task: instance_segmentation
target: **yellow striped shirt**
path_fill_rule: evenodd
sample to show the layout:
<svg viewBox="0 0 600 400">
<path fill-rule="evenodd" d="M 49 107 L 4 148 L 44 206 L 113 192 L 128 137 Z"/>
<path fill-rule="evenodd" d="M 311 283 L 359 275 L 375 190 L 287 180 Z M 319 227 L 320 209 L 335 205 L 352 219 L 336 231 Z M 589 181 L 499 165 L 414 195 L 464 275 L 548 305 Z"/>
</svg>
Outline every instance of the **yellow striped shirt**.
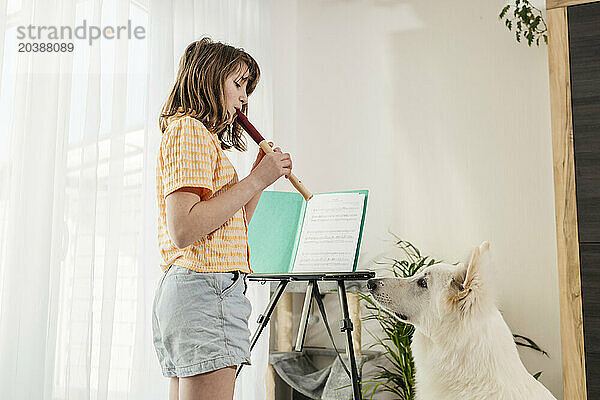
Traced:
<svg viewBox="0 0 600 400">
<path fill-rule="evenodd" d="M 210 193 L 205 200 L 223 193 L 238 182 L 238 176 L 233 166 L 222 149 L 217 135 L 212 133 L 199 121 L 189 116 L 184 116 L 180 118 L 172 119 L 163 134 L 157 160 L 156 178 L 157 182 L 158 217 L 158 244 L 162 259 L 161 267 L 164 272 L 174 264 L 200 272 L 227 272 L 235 270 L 251 273 L 247 235 L 247 220 L 244 206 L 219 228 L 183 249 L 179 249 L 175 246 L 168 233 L 166 219 L 166 206 L 165 199 L 167 195 L 183 187 L 199 187 L 207 189 Z"/>
</svg>

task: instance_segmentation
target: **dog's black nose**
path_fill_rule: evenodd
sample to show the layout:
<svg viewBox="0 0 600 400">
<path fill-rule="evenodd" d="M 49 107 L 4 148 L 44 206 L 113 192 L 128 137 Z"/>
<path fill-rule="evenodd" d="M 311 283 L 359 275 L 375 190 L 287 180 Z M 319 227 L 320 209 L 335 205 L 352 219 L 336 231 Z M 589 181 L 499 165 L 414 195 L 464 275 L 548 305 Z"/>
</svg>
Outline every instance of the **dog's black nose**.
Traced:
<svg viewBox="0 0 600 400">
<path fill-rule="evenodd" d="M 367 281 L 367 285 L 366 285 L 368 290 L 373 291 L 376 287 L 377 286 L 374 279 L 370 279 Z"/>
</svg>

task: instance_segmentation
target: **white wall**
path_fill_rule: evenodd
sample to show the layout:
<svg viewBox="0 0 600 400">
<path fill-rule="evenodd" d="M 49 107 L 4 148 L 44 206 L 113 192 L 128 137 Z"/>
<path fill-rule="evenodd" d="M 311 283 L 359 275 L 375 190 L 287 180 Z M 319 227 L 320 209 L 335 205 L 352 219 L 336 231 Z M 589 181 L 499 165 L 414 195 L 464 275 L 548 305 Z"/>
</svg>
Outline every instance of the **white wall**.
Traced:
<svg viewBox="0 0 600 400">
<path fill-rule="evenodd" d="M 559 399 L 562 395 L 558 292 L 547 58 L 547 46 L 537 48 L 518 43 L 497 17 L 504 3 L 500 1 L 334 0 L 273 1 L 274 73 L 274 138 L 292 153 L 295 172 L 312 192 L 369 188 L 370 198 L 359 266 L 368 268 L 392 248 L 388 229 L 418 246 L 426 254 L 453 262 L 484 240 L 490 241 L 497 266 L 496 276 L 503 315 L 513 331 L 530 337 L 550 353 L 549 359 L 524 349 L 520 355 L 530 372 L 544 371 L 541 380 Z M 313 331 L 311 340 L 327 346 L 327 338 L 322 329 Z M 332 316 L 333 326 L 337 332 L 337 316 Z M 285 182 L 275 188 L 286 190 Z"/>
</svg>

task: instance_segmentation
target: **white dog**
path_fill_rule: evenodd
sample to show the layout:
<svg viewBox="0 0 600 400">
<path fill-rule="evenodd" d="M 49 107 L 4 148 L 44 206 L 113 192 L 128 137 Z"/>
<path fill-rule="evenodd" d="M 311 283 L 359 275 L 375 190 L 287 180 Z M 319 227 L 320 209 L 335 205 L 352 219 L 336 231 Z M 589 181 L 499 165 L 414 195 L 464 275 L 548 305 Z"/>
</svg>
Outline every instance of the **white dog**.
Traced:
<svg viewBox="0 0 600 400">
<path fill-rule="evenodd" d="M 527 371 L 521 361 L 511 332 L 499 312 L 481 269 L 481 259 L 490 247 L 485 241 L 479 248 L 475 248 L 467 265 L 434 264 L 412 278 L 385 278 L 368 280 L 367 286 L 376 302 L 393 313 L 401 320 L 414 326 L 415 330 L 411 347 L 416 369 L 416 400 L 480 400 L 484 399 L 519 400 L 556 399 L 550 392 Z"/>
</svg>

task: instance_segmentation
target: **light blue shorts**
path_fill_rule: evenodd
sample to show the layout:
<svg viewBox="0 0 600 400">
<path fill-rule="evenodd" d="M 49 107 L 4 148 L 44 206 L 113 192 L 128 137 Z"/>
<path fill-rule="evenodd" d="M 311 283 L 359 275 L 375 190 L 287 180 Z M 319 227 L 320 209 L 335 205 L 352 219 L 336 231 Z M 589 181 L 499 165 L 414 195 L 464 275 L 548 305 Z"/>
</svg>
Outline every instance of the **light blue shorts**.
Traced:
<svg viewBox="0 0 600 400">
<path fill-rule="evenodd" d="M 162 277 L 157 287 L 153 307 L 153 341 L 164 377 L 187 377 L 241 364 L 250 365 L 250 334 L 248 322 L 252 307 L 245 294 L 247 286 L 246 279 L 247 274 L 238 271 L 221 273 L 196 272 L 173 264 Z"/>
</svg>

